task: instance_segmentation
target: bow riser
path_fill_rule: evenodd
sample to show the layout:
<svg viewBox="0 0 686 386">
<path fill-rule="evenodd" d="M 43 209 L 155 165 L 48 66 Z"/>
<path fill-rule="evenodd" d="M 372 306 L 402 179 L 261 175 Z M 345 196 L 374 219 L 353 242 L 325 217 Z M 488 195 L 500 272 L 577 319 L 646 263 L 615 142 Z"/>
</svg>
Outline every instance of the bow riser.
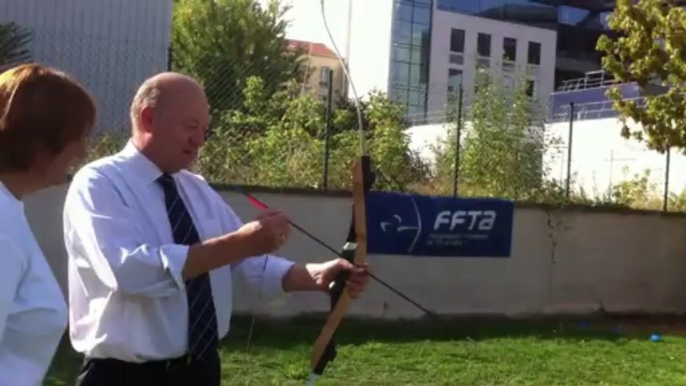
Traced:
<svg viewBox="0 0 686 386">
<path fill-rule="evenodd" d="M 342 252 L 343 256 L 357 266 L 361 266 L 367 264 L 367 245 L 366 214 L 365 197 L 373 181 L 371 173 L 369 156 L 362 156 L 356 163 L 353 170 L 353 222 L 348 240 Z M 312 372 L 311 385 L 318 375 L 322 374 L 327 364 L 335 359 L 336 353 L 333 336 L 344 315 L 350 308 L 354 300 L 349 294 L 346 287 L 346 283 L 350 272 L 344 271 L 336 277 L 329 292 L 331 299 L 332 309 L 323 328 L 314 345 L 311 360 Z"/>
</svg>

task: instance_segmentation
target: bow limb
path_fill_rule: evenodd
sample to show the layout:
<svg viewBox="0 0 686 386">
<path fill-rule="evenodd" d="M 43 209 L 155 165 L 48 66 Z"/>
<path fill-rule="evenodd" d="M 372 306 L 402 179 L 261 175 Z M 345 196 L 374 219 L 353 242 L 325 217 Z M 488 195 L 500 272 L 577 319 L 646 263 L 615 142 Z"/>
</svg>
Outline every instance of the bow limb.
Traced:
<svg viewBox="0 0 686 386">
<path fill-rule="evenodd" d="M 333 337 L 344 315 L 351 306 L 354 300 L 347 291 L 346 284 L 349 272 L 341 272 L 334 280 L 329 292 L 331 299 L 331 311 L 321 332 L 314 344 L 311 359 L 312 373 L 308 385 L 313 385 L 315 380 L 322 375 L 328 363 L 334 360 L 337 354 Z M 353 217 L 347 242 L 341 254 L 349 261 L 355 265 L 359 266 L 367 263 L 367 240 L 366 217 L 366 194 L 371 186 L 373 178 L 371 172 L 369 157 L 364 155 L 356 163 L 353 170 Z"/>
</svg>

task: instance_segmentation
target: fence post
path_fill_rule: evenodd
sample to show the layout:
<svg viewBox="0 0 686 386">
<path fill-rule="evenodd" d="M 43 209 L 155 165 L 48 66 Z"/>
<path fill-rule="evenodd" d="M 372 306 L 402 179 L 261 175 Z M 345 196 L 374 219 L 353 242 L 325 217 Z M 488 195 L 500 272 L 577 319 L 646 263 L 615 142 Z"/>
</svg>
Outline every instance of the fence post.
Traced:
<svg viewBox="0 0 686 386">
<path fill-rule="evenodd" d="M 455 142 L 456 140 L 455 157 L 454 171 L 453 180 L 453 196 L 457 198 L 458 190 L 458 181 L 460 161 L 460 154 L 462 123 L 463 92 L 462 86 L 460 83 L 458 94 L 458 110 L 456 128 L 456 135 Z"/>
<path fill-rule="evenodd" d="M 663 212 L 667 212 L 668 208 L 669 188 L 669 179 L 671 159 L 671 147 L 667 147 L 666 153 L 666 157 L 665 180 L 664 188 L 663 207 Z"/>
<path fill-rule="evenodd" d="M 574 102 L 570 102 L 570 119 L 569 123 L 568 144 L 567 168 L 566 189 L 566 198 L 569 199 L 570 197 L 571 169 L 572 153 L 573 129 L 575 114 L 575 107 Z"/>
<path fill-rule="evenodd" d="M 333 71 L 328 68 L 327 75 L 327 99 L 325 125 L 325 150 L 324 159 L 323 182 L 323 188 L 324 190 L 328 189 L 328 171 L 330 152 L 330 141 L 332 125 L 332 118 L 333 108 L 332 104 L 333 96 Z"/>
</svg>

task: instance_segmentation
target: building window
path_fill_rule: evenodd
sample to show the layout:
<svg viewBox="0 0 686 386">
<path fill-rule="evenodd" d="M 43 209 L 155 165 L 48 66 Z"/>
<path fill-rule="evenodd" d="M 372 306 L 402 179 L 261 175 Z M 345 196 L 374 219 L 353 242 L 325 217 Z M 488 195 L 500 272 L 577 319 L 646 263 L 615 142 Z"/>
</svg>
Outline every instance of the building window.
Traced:
<svg viewBox="0 0 686 386">
<path fill-rule="evenodd" d="M 403 3 L 399 1 L 396 5 L 396 20 L 401 20 L 406 21 L 411 23 L 413 19 L 413 8 L 412 4 Z"/>
<path fill-rule="evenodd" d="M 489 34 L 479 33 L 477 39 L 477 52 L 478 56 L 485 57 L 490 57 L 491 51 L 491 35 Z"/>
<path fill-rule="evenodd" d="M 392 72 L 392 80 L 393 84 L 402 87 L 408 87 L 410 84 L 410 64 L 396 61 L 393 65 Z"/>
<path fill-rule="evenodd" d="M 397 102 L 403 104 L 401 105 L 407 106 L 408 96 L 408 89 L 407 87 L 403 87 L 399 85 L 396 85 L 392 90 L 392 99 Z"/>
<path fill-rule="evenodd" d="M 333 78 L 333 70 L 330 68 L 325 66 L 320 68 L 320 86 L 323 87 L 328 87 L 329 83 L 329 75 L 330 73 Z"/>
<path fill-rule="evenodd" d="M 410 77 L 409 82 L 414 88 L 417 85 L 421 84 L 422 76 L 422 68 L 421 64 L 411 64 L 410 67 Z"/>
<path fill-rule="evenodd" d="M 451 52 L 462 53 L 464 52 L 465 35 L 465 31 L 461 29 L 456 29 L 452 28 L 451 31 L 450 48 Z"/>
<path fill-rule="evenodd" d="M 398 46 L 397 45 L 393 47 L 393 60 L 403 62 L 409 63 L 411 59 L 411 52 L 410 48 Z"/>
<path fill-rule="evenodd" d="M 507 61 L 516 62 L 516 49 L 517 43 L 516 39 L 512 38 L 505 37 L 503 41 L 503 60 Z"/>
<path fill-rule="evenodd" d="M 541 44 L 536 42 L 529 42 L 528 45 L 528 64 L 536 65 L 540 65 L 541 51 Z"/>
<path fill-rule="evenodd" d="M 534 98 L 536 97 L 536 81 L 534 80 L 527 80 L 527 84 L 526 91 L 527 96 L 533 99 Z"/>
<path fill-rule="evenodd" d="M 429 8 L 422 7 L 416 6 L 418 7 L 414 7 L 413 16 L 413 22 L 416 23 L 428 26 L 431 22 L 431 9 Z"/>
<path fill-rule="evenodd" d="M 394 25 L 393 38 L 394 43 L 408 46 L 412 44 L 412 23 L 407 21 L 401 20 L 396 20 Z"/>
<path fill-rule="evenodd" d="M 448 71 L 448 85 L 447 90 L 449 94 L 455 94 L 459 91 L 459 87 L 462 83 L 462 74 L 463 76 L 462 70 L 450 68 Z"/>
<path fill-rule="evenodd" d="M 505 75 L 503 78 L 503 84 L 505 88 L 508 92 L 511 92 L 515 90 L 516 84 L 515 80 L 513 76 Z"/>
<path fill-rule="evenodd" d="M 424 102 L 425 96 L 424 92 L 421 90 L 410 90 L 408 96 L 408 104 L 418 106 L 422 106 Z"/>
<path fill-rule="evenodd" d="M 430 27 L 422 24 L 413 23 L 412 28 L 412 44 L 419 48 L 424 43 L 428 36 L 429 31 Z"/>
</svg>

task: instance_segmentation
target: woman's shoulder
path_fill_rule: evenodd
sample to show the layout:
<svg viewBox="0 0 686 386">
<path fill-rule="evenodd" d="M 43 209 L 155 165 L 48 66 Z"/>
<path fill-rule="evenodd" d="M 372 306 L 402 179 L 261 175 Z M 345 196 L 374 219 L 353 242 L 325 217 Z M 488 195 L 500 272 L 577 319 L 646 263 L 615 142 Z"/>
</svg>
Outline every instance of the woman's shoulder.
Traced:
<svg viewBox="0 0 686 386">
<path fill-rule="evenodd" d="M 3 213 L 0 217 L 0 255 L 5 260 L 12 258 L 23 260 L 27 258 L 27 250 L 25 246 L 28 237 L 33 237 L 30 233 L 30 227 L 28 230 L 29 234 L 26 234 L 27 220 L 25 216 L 22 203 L 0 194 L 0 213 Z"/>
<path fill-rule="evenodd" d="M 8 275 L 19 274 L 25 271 L 29 265 L 29 255 L 27 250 L 24 245 L 18 237 L 10 232 L 6 232 L 4 229 L 0 229 L 0 278 L 3 278 Z"/>
<path fill-rule="evenodd" d="M 6 233 L 15 234 L 18 230 L 18 225 L 24 218 L 23 203 L 15 200 L 3 194 L 0 194 L 0 213 L 3 213 L 0 217 L 0 237 Z"/>
</svg>

